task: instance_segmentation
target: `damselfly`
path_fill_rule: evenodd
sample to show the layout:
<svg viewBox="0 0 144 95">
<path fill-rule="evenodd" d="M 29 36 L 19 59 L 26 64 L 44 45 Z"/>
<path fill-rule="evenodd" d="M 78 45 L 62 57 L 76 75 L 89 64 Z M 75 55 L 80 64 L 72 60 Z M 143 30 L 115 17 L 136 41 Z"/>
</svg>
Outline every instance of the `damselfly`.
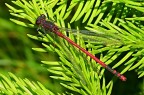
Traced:
<svg viewBox="0 0 144 95">
<path fill-rule="evenodd" d="M 81 47 L 69 38 L 60 32 L 60 28 L 52 22 L 51 21 L 47 21 L 46 18 L 47 17 L 43 14 L 37 18 L 36 23 L 39 27 L 41 27 L 47 31 L 53 32 L 54 33 L 60 37 L 66 40 L 72 45 L 76 47 L 88 56 L 97 62 L 103 67 L 105 68 L 112 73 L 118 77 L 123 81 L 126 81 L 126 77 L 121 74 L 107 65 L 92 54 L 85 49 Z M 85 31 L 84 31 L 85 33 L 87 32 Z"/>
</svg>

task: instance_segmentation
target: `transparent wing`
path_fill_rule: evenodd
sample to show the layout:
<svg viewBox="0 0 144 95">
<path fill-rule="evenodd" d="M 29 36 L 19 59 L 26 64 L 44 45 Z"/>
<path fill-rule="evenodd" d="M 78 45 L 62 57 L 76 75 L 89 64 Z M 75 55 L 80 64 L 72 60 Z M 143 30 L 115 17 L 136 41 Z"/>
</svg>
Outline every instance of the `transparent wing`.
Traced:
<svg viewBox="0 0 144 95">
<path fill-rule="evenodd" d="M 84 40 L 89 42 L 101 44 L 110 45 L 123 44 L 123 42 L 121 38 L 120 33 L 115 33 L 111 31 L 105 31 L 107 32 L 103 31 L 99 31 L 93 30 L 92 31 L 86 30 L 80 30 L 72 29 L 64 28 L 60 28 L 60 30 L 64 30 L 65 31 L 73 34 L 77 36 L 78 34 L 78 36 L 83 38 Z"/>
</svg>

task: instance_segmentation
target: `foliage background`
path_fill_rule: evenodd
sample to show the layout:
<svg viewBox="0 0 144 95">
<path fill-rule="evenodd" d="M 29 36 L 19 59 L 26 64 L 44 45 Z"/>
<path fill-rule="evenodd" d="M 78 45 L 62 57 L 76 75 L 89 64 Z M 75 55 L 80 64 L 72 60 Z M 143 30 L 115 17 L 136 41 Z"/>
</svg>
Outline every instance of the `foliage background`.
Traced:
<svg viewBox="0 0 144 95">
<path fill-rule="evenodd" d="M 7 75 L 7 72 L 11 72 L 15 74 L 18 77 L 23 78 L 27 78 L 30 80 L 37 81 L 37 80 L 41 82 L 42 84 L 53 92 L 57 92 L 61 93 L 64 91 L 66 91 L 64 87 L 60 86 L 59 82 L 58 80 L 54 80 L 49 77 L 52 74 L 48 72 L 44 66 L 39 66 L 41 65 L 40 61 L 43 60 L 60 60 L 56 57 L 59 56 L 53 53 L 47 54 L 49 53 L 42 53 L 36 52 L 31 49 L 33 47 L 41 47 L 41 43 L 40 42 L 29 39 L 26 35 L 28 33 L 33 34 L 37 34 L 34 28 L 26 28 L 15 24 L 10 21 L 9 18 L 11 18 L 11 15 L 9 15 L 8 9 L 5 5 L 4 3 L 12 4 L 10 3 L 12 2 L 8 1 L 1 0 L 0 3 L 0 27 L 1 25 L 0 32 L 1 30 L 0 35 L 0 52 L 1 50 L 0 57 L 1 61 L 0 62 L 1 69 L 1 74 L 6 75 Z M 128 79 L 128 81 L 126 82 L 122 82 L 117 80 L 114 84 L 113 88 L 112 93 L 111 95 L 116 95 L 114 94 L 121 95 L 123 94 L 128 95 L 137 95 L 142 93 L 143 91 L 144 86 L 143 83 L 142 78 L 138 79 L 137 72 L 136 74 L 135 70 L 131 70 L 133 71 L 126 72 L 125 76 L 126 75 Z M 105 74 L 106 79 L 112 79 L 108 77 L 111 76 L 113 76 L 109 73 L 107 71 Z M 78 24 L 82 21 L 76 21 L 77 25 L 80 25 Z M 70 21 L 66 21 L 65 23 L 69 22 Z M 68 92 L 70 92 L 69 89 Z M 107 82 L 106 85 L 108 82 L 107 80 Z"/>
</svg>

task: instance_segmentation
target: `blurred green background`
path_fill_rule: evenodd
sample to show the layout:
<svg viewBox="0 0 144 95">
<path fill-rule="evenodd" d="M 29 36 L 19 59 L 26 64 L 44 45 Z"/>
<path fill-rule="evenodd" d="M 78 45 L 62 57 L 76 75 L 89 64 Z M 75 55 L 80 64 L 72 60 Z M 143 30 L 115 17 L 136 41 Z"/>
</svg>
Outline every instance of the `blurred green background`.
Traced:
<svg viewBox="0 0 144 95">
<path fill-rule="evenodd" d="M 23 78 L 28 78 L 29 80 L 36 81 L 40 81 L 43 85 L 49 89 L 54 92 L 63 92 L 64 89 L 59 85 L 59 81 L 55 81 L 49 78 L 50 74 L 49 74 L 44 66 L 40 66 L 43 64 L 39 61 L 46 60 L 57 60 L 57 56 L 53 54 L 48 54 L 36 52 L 31 49 L 34 47 L 39 47 L 41 46 L 40 42 L 32 40 L 26 36 L 27 33 L 32 34 L 36 34 L 37 36 L 36 29 L 31 29 L 27 28 L 17 25 L 9 20 L 11 18 L 11 14 L 10 16 L 8 9 L 5 5 L 5 3 L 11 3 L 11 0 L 0 0 L 0 69 L 0 73 L 6 75 L 10 72 L 14 73 L 17 76 Z M 137 79 L 137 76 L 135 72 L 133 70 L 132 72 L 125 73 L 129 80 L 127 82 L 123 82 L 119 81 L 114 84 L 112 95 L 144 95 L 144 82 L 142 78 L 141 79 Z M 109 74 L 105 76 L 108 77 Z"/>
<path fill-rule="evenodd" d="M 42 65 L 41 61 L 44 60 L 57 60 L 56 56 L 53 54 L 48 54 L 36 52 L 31 49 L 34 47 L 40 47 L 41 45 L 41 43 L 32 39 L 28 38 L 27 34 L 34 34 L 39 35 L 36 33 L 36 29 L 32 29 L 20 26 L 10 21 L 11 16 L 8 10 L 9 10 L 5 5 L 5 3 L 11 3 L 11 0 L 0 0 L 0 73 L 6 75 L 9 73 L 7 72 L 11 72 L 14 74 L 18 77 L 23 78 L 27 78 L 32 81 L 39 81 L 46 87 L 51 90 L 55 92 L 61 92 L 62 90 L 60 86 L 58 81 L 54 81 L 51 79 L 49 77 L 50 74 L 48 73 L 46 68 L 43 66 Z"/>
</svg>

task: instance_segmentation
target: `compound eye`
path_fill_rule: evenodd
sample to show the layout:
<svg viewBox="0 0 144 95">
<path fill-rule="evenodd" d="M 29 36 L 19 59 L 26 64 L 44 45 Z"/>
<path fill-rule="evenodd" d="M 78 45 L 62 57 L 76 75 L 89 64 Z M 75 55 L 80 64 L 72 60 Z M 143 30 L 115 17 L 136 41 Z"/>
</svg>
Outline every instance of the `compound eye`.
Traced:
<svg viewBox="0 0 144 95">
<path fill-rule="evenodd" d="M 45 20 L 46 16 L 43 14 L 37 18 L 36 23 L 37 25 L 41 24 L 42 21 Z"/>
<path fill-rule="evenodd" d="M 37 19 L 36 22 L 36 23 L 38 26 L 41 22 L 41 20 Z"/>
</svg>

